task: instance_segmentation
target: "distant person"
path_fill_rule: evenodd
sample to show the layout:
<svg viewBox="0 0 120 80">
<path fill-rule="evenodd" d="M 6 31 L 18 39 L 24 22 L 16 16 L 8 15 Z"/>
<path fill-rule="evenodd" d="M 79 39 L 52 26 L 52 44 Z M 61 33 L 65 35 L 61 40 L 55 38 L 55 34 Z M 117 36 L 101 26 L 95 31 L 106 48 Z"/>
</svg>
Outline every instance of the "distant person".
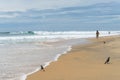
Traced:
<svg viewBox="0 0 120 80">
<path fill-rule="evenodd" d="M 108 32 L 108 34 L 111 34 L 111 32 Z"/>
<path fill-rule="evenodd" d="M 99 34 L 100 34 L 98 30 L 96 32 L 96 38 L 98 39 L 99 38 Z"/>
<path fill-rule="evenodd" d="M 41 65 L 41 70 L 44 71 L 45 71 L 44 67 Z"/>
<path fill-rule="evenodd" d="M 111 57 L 108 57 L 104 64 L 109 64 L 110 58 Z"/>
</svg>

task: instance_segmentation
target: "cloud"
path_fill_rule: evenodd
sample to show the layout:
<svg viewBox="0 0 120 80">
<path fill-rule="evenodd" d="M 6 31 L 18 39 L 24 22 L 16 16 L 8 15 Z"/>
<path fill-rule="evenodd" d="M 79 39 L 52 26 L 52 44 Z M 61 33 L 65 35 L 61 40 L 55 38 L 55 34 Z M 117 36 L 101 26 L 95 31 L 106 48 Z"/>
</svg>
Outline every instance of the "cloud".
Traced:
<svg viewBox="0 0 120 80">
<path fill-rule="evenodd" d="M 3 11 L 25 11 L 31 9 L 36 9 L 40 10 L 49 9 L 55 9 L 69 7 L 82 6 L 86 6 L 95 4 L 100 3 L 105 3 L 116 2 L 120 2 L 120 0 L 0 0 L 0 10 Z"/>
<path fill-rule="evenodd" d="M 0 18 L 14 18 L 18 16 L 18 15 L 20 15 L 15 13 L 11 15 L 9 14 L 4 14 L 0 15 Z"/>
<path fill-rule="evenodd" d="M 0 14 L 0 23 L 34 23 L 51 24 L 59 24 L 57 23 L 62 24 L 62 23 L 67 24 L 72 24 L 72 23 L 74 24 L 93 23 L 91 24 L 96 23 L 96 24 L 103 23 L 114 23 L 118 21 L 116 20 L 120 20 L 119 14 L 120 16 L 120 10 L 117 8 L 120 7 L 120 3 L 114 3 L 116 2 L 112 3 L 114 2 L 111 3 L 99 3 L 91 5 L 85 6 L 81 6 L 67 7 L 55 9 L 46 9 L 42 10 L 36 9 L 31 9 L 24 11 L 1 11 Z"/>
</svg>

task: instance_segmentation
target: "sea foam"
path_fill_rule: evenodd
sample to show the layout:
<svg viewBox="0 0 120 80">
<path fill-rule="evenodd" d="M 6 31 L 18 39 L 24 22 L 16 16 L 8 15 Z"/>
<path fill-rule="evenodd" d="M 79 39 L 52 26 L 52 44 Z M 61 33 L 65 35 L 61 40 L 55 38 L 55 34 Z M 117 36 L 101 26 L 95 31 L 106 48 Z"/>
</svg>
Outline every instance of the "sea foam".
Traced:
<svg viewBox="0 0 120 80">
<path fill-rule="evenodd" d="M 94 31 L 70 31 L 58 32 L 54 32 L 40 31 L 29 31 L 27 32 L 8 32 L 0 33 L 0 43 L 7 43 L 5 42 L 10 43 L 21 42 L 25 42 L 26 40 L 26 42 L 41 41 L 46 41 L 44 40 L 49 41 L 57 41 L 61 39 L 71 39 L 75 38 L 73 39 L 80 38 L 86 38 L 95 37 L 96 32 Z M 104 36 L 119 35 L 120 33 L 120 31 L 100 31 L 100 36 Z M 5 34 L 7 35 L 2 35 Z"/>
<path fill-rule="evenodd" d="M 68 46 L 68 49 L 62 53 L 61 54 L 57 54 L 54 59 L 48 62 L 45 62 L 43 66 L 45 67 L 49 66 L 51 62 L 57 61 L 60 56 L 67 53 L 67 52 L 71 51 L 72 47 L 71 49 L 71 46 Z M 40 70 L 40 67 L 38 68 L 32 72 L 29 73 L 22 76 L 20 80 L 26 80 L 27 76 L 28 76 Z"/>
</svg>

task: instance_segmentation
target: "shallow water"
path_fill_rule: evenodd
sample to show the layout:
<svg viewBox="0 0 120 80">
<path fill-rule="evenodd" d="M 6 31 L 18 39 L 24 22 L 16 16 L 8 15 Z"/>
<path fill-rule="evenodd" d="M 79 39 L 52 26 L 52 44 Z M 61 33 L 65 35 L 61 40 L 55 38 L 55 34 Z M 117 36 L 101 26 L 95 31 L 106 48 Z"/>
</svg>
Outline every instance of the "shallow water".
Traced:
<svg viewBox="0 0 120 80">
<path fill-rule="evenodd" d="M 8 45 L 8 44 L 0 46 L 0 80 L 20 80 L 20 78 L 26 74 L 27 74 L 34 71 L 35 70 L 39 68 L 41 64 L 44 65 L 45 65 L 46 62 L 48 62 L 56 60 L 58 56 L 59 55 L 66 52 L 70 47 L 70 45 L 74 43 L 75 42 L 69 43 L 69 40 L 66 44 L 66 42 L 57 44 L 56 43 L 52 44 L 36 43 L 30 43 L 14 44 Z M 83 42 L 82 39 L 81 41 Z"/>
</svg>

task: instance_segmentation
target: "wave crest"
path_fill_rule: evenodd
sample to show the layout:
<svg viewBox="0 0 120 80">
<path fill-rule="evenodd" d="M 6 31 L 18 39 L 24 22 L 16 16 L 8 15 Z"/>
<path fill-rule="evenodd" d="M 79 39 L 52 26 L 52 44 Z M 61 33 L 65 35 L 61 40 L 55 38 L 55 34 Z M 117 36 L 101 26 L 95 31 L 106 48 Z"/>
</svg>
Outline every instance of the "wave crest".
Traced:
<svg viewBox="0 0 120 80">
<path fill-rule="evenodd" d="M 7 36 L 14 35 L 34 35 L 34 31 L 21 31 L 17 32 L 0 32 L 0 35 L 6 36 L 5 35 Z"/>
</svg>

